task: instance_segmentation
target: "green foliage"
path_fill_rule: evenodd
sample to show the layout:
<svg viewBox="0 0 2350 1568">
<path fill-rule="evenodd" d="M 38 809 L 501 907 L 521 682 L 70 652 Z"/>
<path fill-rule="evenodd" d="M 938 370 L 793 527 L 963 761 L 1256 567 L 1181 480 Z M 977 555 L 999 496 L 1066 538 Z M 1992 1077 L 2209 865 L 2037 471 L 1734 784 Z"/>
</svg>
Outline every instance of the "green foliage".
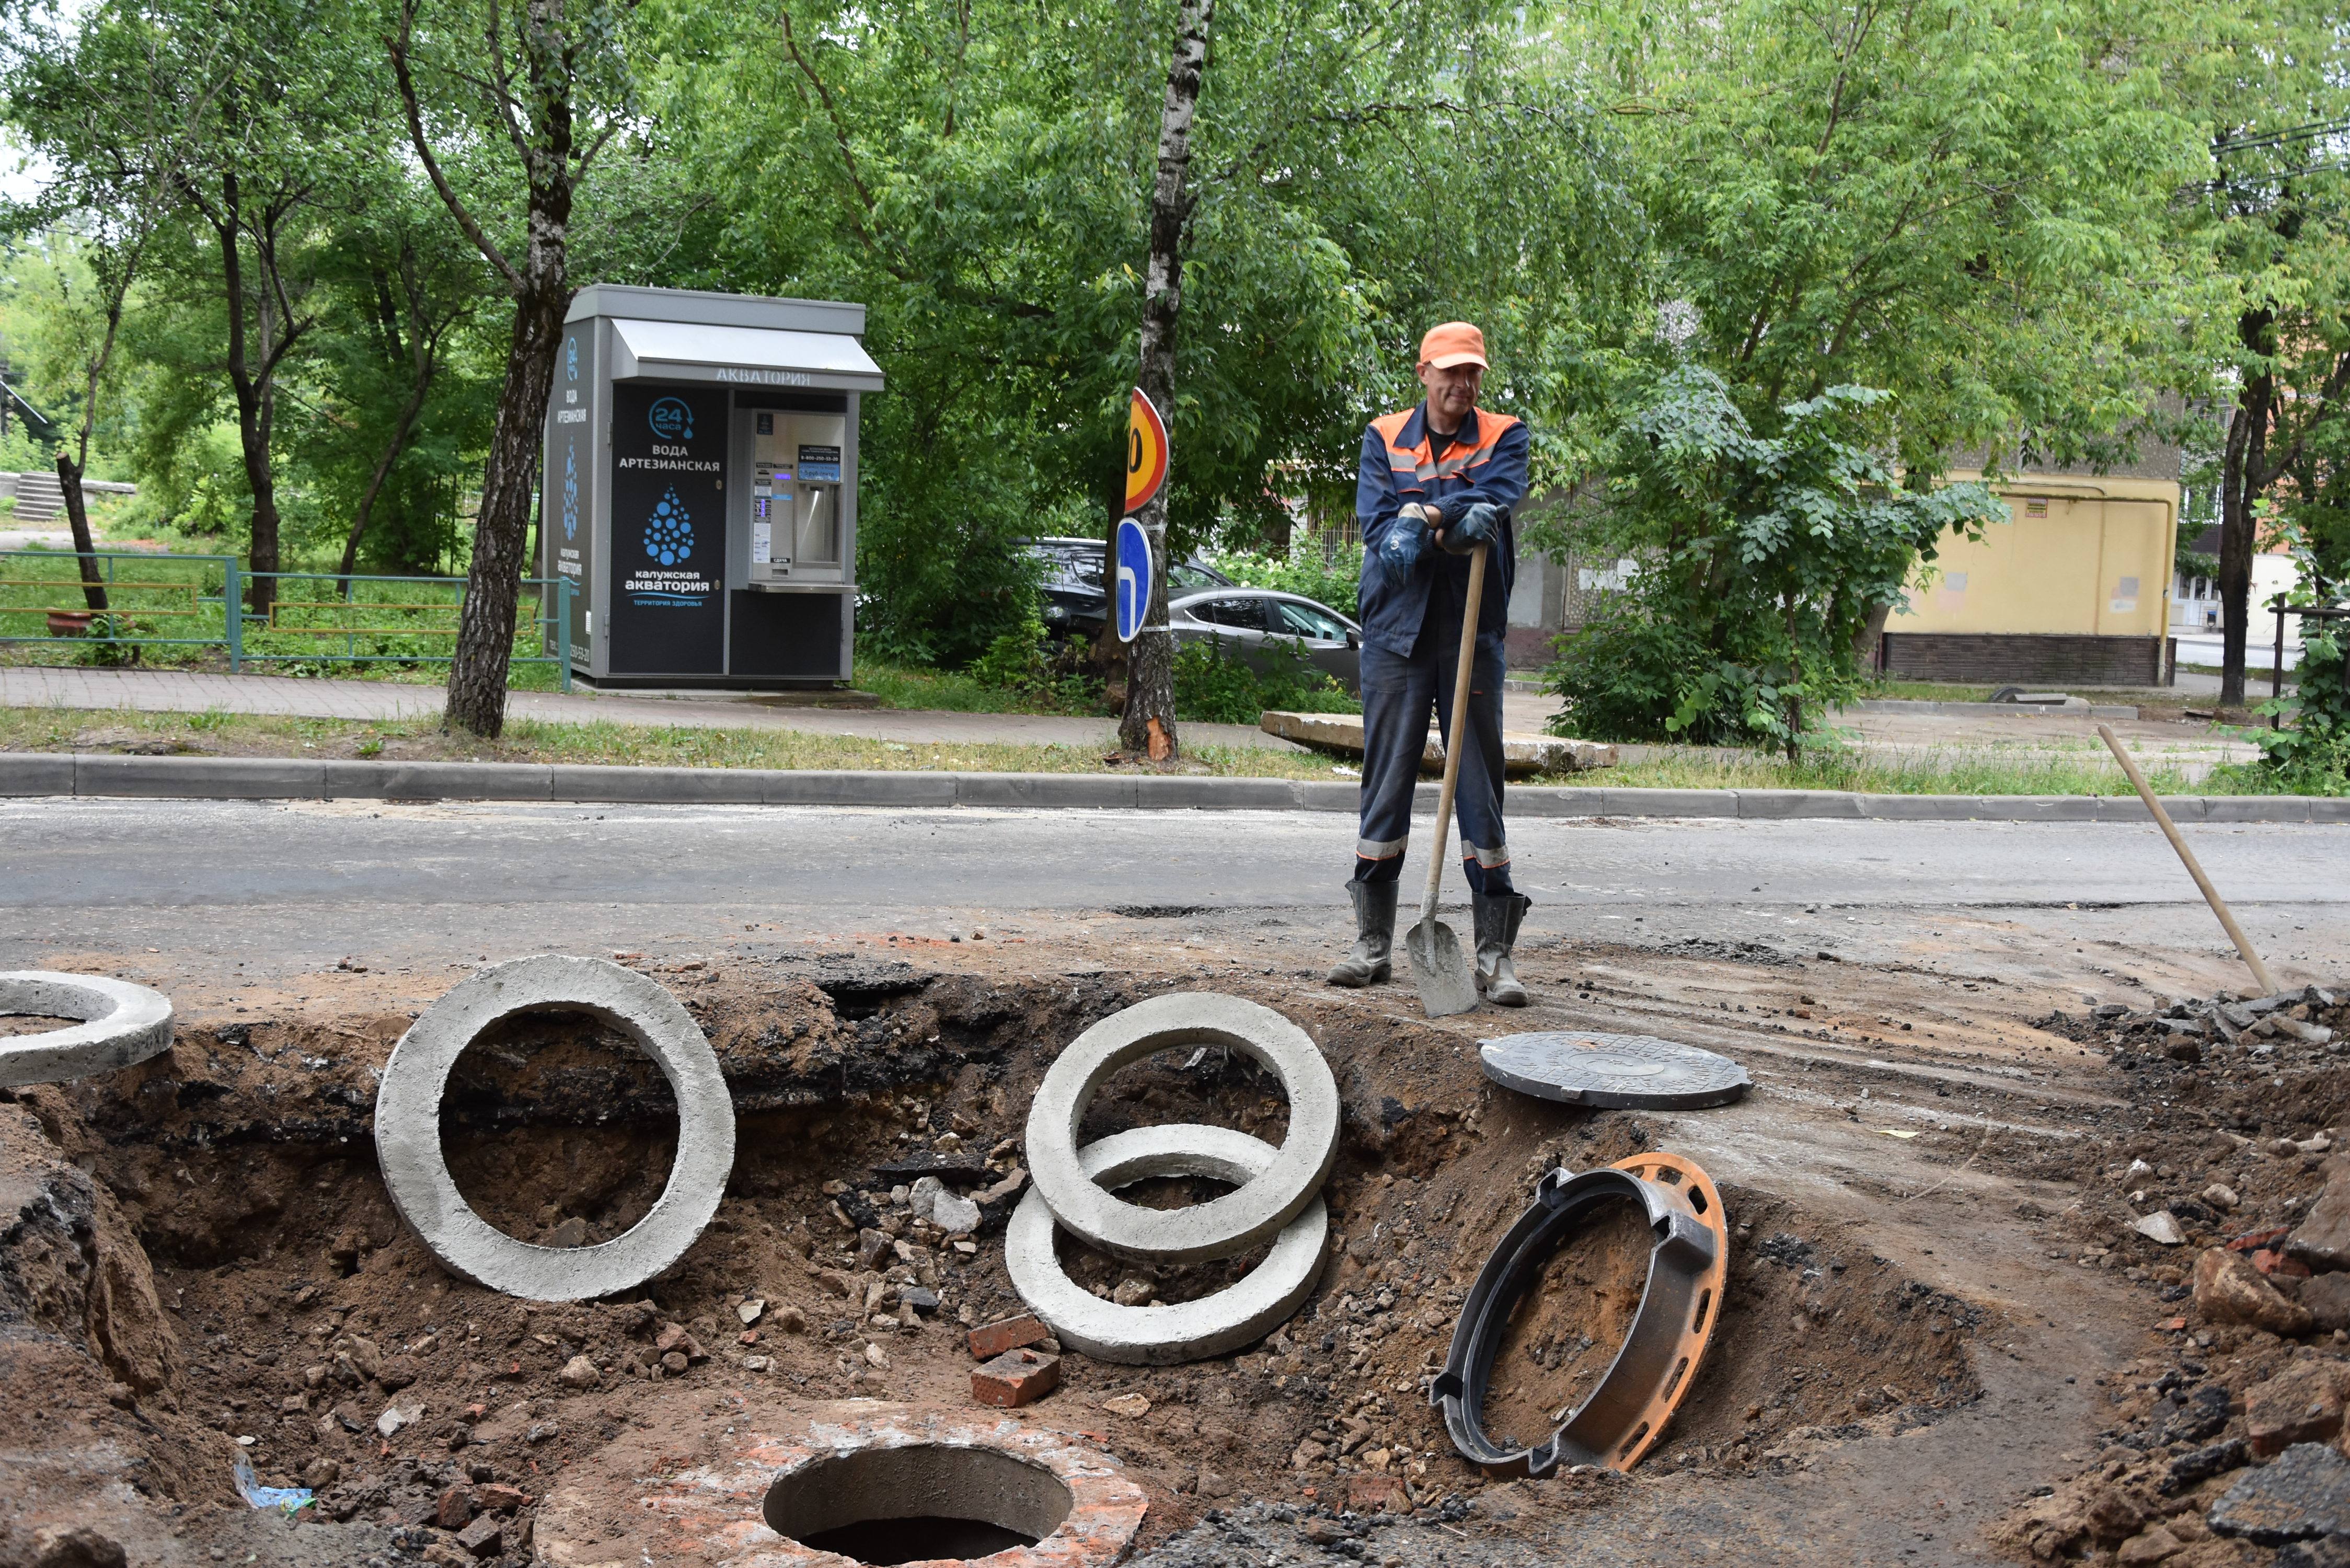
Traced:
<svg viewBox="0 0 2350 1568">
<path fill-rule="evenodd" d="M 2128 428 L 2146 415 L 2203 269 L 2179 240 L 2175 193 L 2209 170 L 2204 126 L 2165 74 L 2214 20 L 2092 0 L 1983 5 L 1849 0 L 1733 0 L 1723 5 L 1612 6 L 1595 21 L 1628 89 L 1641 192 L 1659 243 L 1660 330 L 1721 375 L 1755 429 L 1771 434 L 1782 405 L 1815 399 L 1838 383 L 1885 388 L 1899 399 L 1879 433 L 1905 471 L 1937 473 L 1967 448 L 2074 461 L 2115 456 Z"/>
<path fill-rule="evenodd" d="M 1843 386 L 1777 410 L 1777 436 L 1755 435 L 1720 376 L 1691 366 L 1664 375 L 1609 449 L 1607 505 L 1588 534 L 1643 567 L 1582 634 L 1564 639 L 1548 686 L 1566 700 L 1553 729 L 1595 739 L 1681 739 L 1709 743 L 1777 742 L 1793 753 L 1828 707 L 1856 695 L 1861 685 L 1856 643 L 1875 607 L 1898 603 L 1914 562 L 1931 559 L 1947 530 L 1972 536 L 2004 511 L 1980 483 L 1907 491 L 1881 455 L 1893 400 L 1880 389 Z"/>
<path fill-rule="evenodd" d="M 1334 679 L 1298 655 L 1281 659 L 1273 643 L 1266 643 L 1264 655 L 1275 660 L 1271 673 L 1262 673 L 1244 661 L 1226 654 L 1220 640 L 1208 639 L 1178 647 L 1172 674 L 1178 721 L 1256 725 L 1263 711 L 1279 710 L 1315 712 L 1359 712 L 1360 707 Z"/>
<path fill-rule="evenodd" d="M 1238 584 L 1300 595 L 1326 605 L 1353 618 L 1357 612 L 1363 554 L 1360 544 L 1351 544 L 1335 552 L 1326 562 L 1319 547 L 1309 540 L 1297 544 L 1286 557 L 1243 552 L 1211 554 L 1210 563 Z"/>
<path fill-rule="evenodd" d="M 1033 595 L 1021 618 L 992 641 L 984 654 L 972 663 L 970 673 L 983 685 L 1002 691 L 1032 689 L 1045 681 L 1050 664 L 1046 631 Z"/>
<path fill-rule="evenodd" d="M 1037 616 L 1037 563 L 1018 547 L 1019 520 L 982 504 L 942 514 L 902 504 L 906 487 L 885 478 L 859 497 L 858 632 L 877 659 L 941 668 L 962 668 Z M 918 477 L 911 482 L 918 492 L 931 487 Z M 884 409 L 885 421 L 898 410 Z"/>
<path fill-rule="evenodd" d="M 2252 731 L 2251 737 L 2264 753 L 2259 766 L 2280 793 L 2323 795 L 2350 794 L 2350 668 L 2345 668 L 2345 638 L 2340 622 L 2304 621 L 2305 639 L 2295 674 L 2299 685 L 2294 699 L 2271 701 L 2257 711 L 2263 715 L 2285 713 L 2290 719 L 2282 729 Z"/>
</svg>

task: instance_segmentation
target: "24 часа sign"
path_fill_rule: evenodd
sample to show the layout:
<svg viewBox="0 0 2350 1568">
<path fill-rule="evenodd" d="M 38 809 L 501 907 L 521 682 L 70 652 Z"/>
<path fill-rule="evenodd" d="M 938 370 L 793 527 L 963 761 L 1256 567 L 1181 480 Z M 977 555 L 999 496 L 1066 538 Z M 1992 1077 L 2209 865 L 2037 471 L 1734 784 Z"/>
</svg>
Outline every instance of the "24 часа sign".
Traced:
<svg viewBox="0 0 2350 1568">
<path fill-rule="evenodd" d="M 719 673 L 723 667 L 725 527 L 722 483 L 728 420 L 726 389 L 619 384 L 614 387 L 610 669 L 616 673 Z"/>
</svg>

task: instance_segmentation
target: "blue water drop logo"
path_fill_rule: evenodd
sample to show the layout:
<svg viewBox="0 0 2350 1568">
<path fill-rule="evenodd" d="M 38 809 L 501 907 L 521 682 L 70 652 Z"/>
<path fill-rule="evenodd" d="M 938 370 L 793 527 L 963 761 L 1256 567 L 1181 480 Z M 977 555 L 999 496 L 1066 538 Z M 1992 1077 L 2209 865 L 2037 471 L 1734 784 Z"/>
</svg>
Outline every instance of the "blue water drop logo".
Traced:
<svg viewBox="0 0 2350 1568">
<path fill-rule="evenodd" d="M 578 521 L 577 512 L 578 490 L 576 460 L 576 443 L 567 442 L 566 471 L 563 496 L 563 528 L 567 539 L 575 538 Z"/>
<path fill-rule="evenodd" d="M 645 526 L 644 545 L 647 555 L 665 566 L 672 566 L 691 557 L 693 537 L 690 516 L 672 486 L 654 509 Z"/>
<path fill-rule="evenodd" d="M 665 397 L 654 402 L 650 410 L 649 421 L 653 433 L 662 441 L 690 441 L 694 437 L 693 416 L 691 406 L 678 397 Z"/>
<path fill-rule="evenodd" d="M 578 377 L 578 348 L 576 336 L 567 339 L 567 379 L 576 381 Z"/>
</svg>

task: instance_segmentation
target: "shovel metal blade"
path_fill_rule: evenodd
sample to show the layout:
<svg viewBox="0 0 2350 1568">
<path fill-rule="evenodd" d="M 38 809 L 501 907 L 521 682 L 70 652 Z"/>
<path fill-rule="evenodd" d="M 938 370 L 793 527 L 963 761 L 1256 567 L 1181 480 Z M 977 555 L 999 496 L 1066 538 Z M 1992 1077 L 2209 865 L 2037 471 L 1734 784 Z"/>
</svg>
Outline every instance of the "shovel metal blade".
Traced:
<svg viewBox="0 0 2350 1568">
<path fill-rule="evenodd" d="M 1471 1012 L 1478 1005 L 1479 998 L 1469 962 L 1449 926 L 1431 918 L 1425 918 L 1409 929 L 1405 944 L 1426 1015 L 1432 1018 Z"/>
</svg>

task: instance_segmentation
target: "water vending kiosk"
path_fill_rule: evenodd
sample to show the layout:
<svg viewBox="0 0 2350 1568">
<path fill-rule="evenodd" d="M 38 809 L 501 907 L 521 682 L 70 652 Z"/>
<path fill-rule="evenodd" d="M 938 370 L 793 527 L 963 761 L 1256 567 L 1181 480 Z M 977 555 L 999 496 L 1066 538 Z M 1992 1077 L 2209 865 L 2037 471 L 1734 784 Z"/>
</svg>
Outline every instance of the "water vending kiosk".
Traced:
<svg viewBox="0 0 2350 1568">
<path fill-rule="evenodd" d="M 856 582 L 857 443 L 860 395 L 883 389 L 882 373 L 860 345 L 866 312 L 858 305 L 600 285 L 583 289 L 568 313 L 547 415 L 540 528 L 546 574 L 574 583 L 571 647 L 575 675 L 602 687 L 783 688 L 844 681 L 850 678 Z"/>
</svg>

